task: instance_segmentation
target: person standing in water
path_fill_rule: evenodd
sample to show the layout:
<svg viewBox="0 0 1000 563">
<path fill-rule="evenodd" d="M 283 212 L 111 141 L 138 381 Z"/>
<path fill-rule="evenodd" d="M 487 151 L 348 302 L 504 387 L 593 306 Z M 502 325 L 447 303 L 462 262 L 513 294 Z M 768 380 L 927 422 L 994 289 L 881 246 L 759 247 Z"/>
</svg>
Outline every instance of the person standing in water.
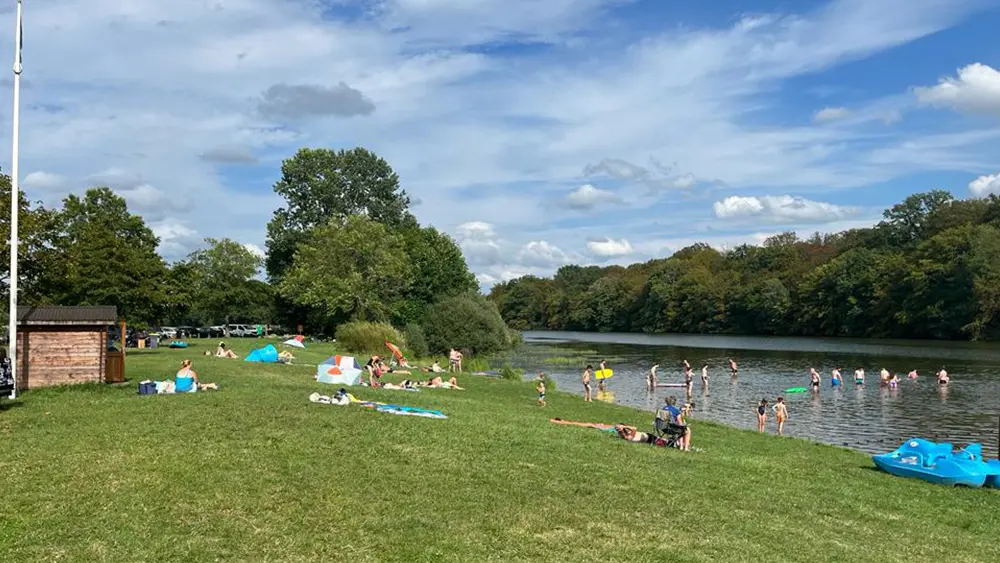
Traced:
<svg viewBox="0 0 1000 563">
<path fill-rule="evenodd" d="M 831 373 L 831 386 L 836 387 L 841 385 L 842 383 L 840 368 L 839 367 L 834 369 Z"/>
<path fill-rule="evenodd" d="M 918 378 L 918 374 L 917 370 L 913 370 L 909 372 L 908 377 L 910 379 L 916 379 Z"/>
<path fill-rule="evenodd" d="M 707 363 L 703 365 L 701 375 L 701 380 L 703 387 L 707 387 L 709 378 L 708 371 L 708 365 Z"/>
<path fill-rule="evenodd" d="M 854 376 L 856 385 L 863 385 L 864 383 L 865 373 L 863 368 L 859 367 L 855 371 Z"/>
<path fill-rule="evenodd" d="M 772 408 L 776 414 L 778 426 L 778 435 L 783 435 L 783 427 L 788 416 L 787 409 L 782 397 L 778 397 L 776 404 Z"/>
<path fill-rule="evenodd" d="M 948 373 L 944 367 L 942 367 L 937 374 L 937 380 L 940 385 L 945 385 L 949 383 L 950 379 Z"/>
<path fill-rule="evenodd" d="M 885 385 L 889 383 L 890 377 L 890 373 L 887 369 L 883 367 L 880 372 L 880 384 Z"/>
<path fill-rule="evenodd" d="M 650 369 L 647 375 L 646 381 L 647 387 L 647 391 L 652 393 L 655 389 L 657 384 L 657 370 L 660 364 L 654 364 Z"/>
<path fill-rule="evenodd" d="M 686 393 L 689 398 L 692 393 L 693 383 L 693 373 L 691 368 L 685 359 L 684 379 L 685 378 Z"/>
<path fill-rule="evenodd" d="M 591 381 L 593 369 L 591 365 L 588 364 L 582 376 L 582 381 L 584 388 L 584 400 L 587 402 L 592 402 L 592 396 Z"/>
<path fill-rule="evenodd" d="M 606 386 L 605 382 L 607 377 L 602 373 L 602 377 L 598 379 L 598 389 L 599 393 L 606 391 Z M 603 371 L 607 369 L 606 360 L 602 359 L 599 364 L 599 371 L 603 372 Z"/>
<path fill-rule="evenodd" d="M 736 378 L 738 374 L 738 367 L 736 361 L 730 357 L 729 361 L 731 372 L 731 377 Z"/>
<path fill-rule="evenodd" d="M 810 386 L 812 391 L 817 392 L 819 391 L 821 382 L 821 378 L 819 374 L 815 368 L 810 368 L 810 379 L 811 377 Z M 780 397 L 779 402 L 780 404 Z"/>
<path fill-rule="evenodd" d="M 760 402 L 756 408 L 758 428 L 758 432 L 762 434 L 765 433 L 767 401 L 764 397 Z"/>
</svg>

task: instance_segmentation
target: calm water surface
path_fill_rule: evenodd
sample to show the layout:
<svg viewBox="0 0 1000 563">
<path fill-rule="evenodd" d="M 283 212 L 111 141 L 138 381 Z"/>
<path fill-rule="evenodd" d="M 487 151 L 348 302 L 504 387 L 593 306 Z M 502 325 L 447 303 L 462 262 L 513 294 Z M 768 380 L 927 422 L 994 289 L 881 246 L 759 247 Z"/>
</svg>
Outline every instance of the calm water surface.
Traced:
<svg viewBox="0 0 1000 563">
<path fill-rule="evenodd" d="M 651 365 L 659 362 L 659 382 L 683 383 L 682 362 L 686 358 L 693 367 L 695 416 L 747 429 L 756 429 L 755 406 L 765 396 L 772 405 L 776 397 L 783 394 L 789 410 L 786 434 L 875 453 L 893 449 L 912 435 L 959 444 L 982 442 L 985 452 L 996 456 L 1000 418 L 1000 345 L 975 343 L 680 335 L 611 334 L 559 332 L 524 332 L 524 343 L 510 358 L 511 364 L 532 373 L 544 371 L 557 381 L 558 389 L 582 394 L 580 378 L 584 365 L 606 359 L 616 375 L 608 381 L 608 401 L 654 411 L 668 394 L 684 401 L 684 388 L 661 388 L 650 394 L 645 389 L 645 377 Z M 785 394 L 785 388 L 808 386 L 810 367 L 815 367 L 823 376 L 820 393 Z M 879 386 L 879 371 L 884 367 L 904 379 L 896 389 Z M 849 383 L 842 387 L 830 387 L 830 371 L 838 366 Z M 953 380 L 948 386 L 939 386 L 934 375 L 943 365 Z M 854 368 L 864 367 L 867 381 L 863 387 L 853 384 Z M 739 363 L 739 379 L 730 378 L 728 359 L 733 358 Z M 701 366 L 708 363 L 710 379 L 707 388 L 700 383 Z M 773 412 L 769 411 L 768 432 L 777 432 Z M 917 380 L 906 380 L 906 374 L 915 368 L 921 374 Z"/>
</svg>

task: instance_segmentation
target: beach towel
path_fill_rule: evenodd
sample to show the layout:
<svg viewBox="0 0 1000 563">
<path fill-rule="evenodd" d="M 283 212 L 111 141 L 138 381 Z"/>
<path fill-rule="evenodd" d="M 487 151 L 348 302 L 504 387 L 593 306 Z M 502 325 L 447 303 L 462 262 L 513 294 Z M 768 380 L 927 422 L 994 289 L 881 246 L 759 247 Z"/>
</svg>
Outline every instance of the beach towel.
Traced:
<svg viewBox="0 0 1000 563">
<path fill-rule="evenodd" d="M 614 432 L 614 425 L 600 423 L 569 421 L 558 418 L 552 418 L 549 422 L 566 425 L 570 425 L 597 429 L 603 431 Z"/>
</svg>

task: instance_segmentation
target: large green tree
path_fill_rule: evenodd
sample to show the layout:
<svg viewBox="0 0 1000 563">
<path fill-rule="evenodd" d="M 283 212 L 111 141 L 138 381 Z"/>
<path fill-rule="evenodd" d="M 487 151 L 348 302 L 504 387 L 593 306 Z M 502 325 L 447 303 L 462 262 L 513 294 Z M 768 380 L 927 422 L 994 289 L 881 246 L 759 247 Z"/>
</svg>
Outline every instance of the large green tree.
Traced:
<svg viewBox="0 0 1000 563">
<path fill-rule="evenodd" d="M 414 322 L 422 318 L 427 306 L 443 297 L 477 290 L 477 283 L 474 276 L 470 271 L 459 247 L 452 238 L 432 227 L 409 226 L 400 230 L 404 243 L 412 273 L 412 280 L 399 318 L 392 320 L 404 322 Z"/>
<path fill-rule="evenodd" d="M 307 240 L 312 230 L 335 219 L 343 220 L 352 215 L 362 215 L 393 228 L 415 223 L 408 211 L 410 199 L 400 185 L 399 177 L 385 160 L 367 149 L 360 147 L 348 150 L 314 149 L 304 148 L 282 163 L 282 175 L 273 190 L 284 199 L 285 205 L 275 211 L 267 227 L 267 273 L 272 280 L 279 281 L 290 267 L 298 246 Z"/>
<path fill-rule="evenodd" d="M 261 296 L 261 287 L 252 280 L 258 274 L 263 260 L 238 242 L 226 238 L 220 239 L 206 238 L 206 247 L 190 254 L 185 264 L 191 271 L 193 283 L 194 309 L 204 321 L 221 324 L 234 320 L 257 322 L 257 319 L 250 318 L 249 311 L 258 305 L 262 299 L 270 298 L 270 291 Z"/>
<path fill-rule="evenodd" d="M 20 304 L 48 304 L 52 302 L 59 288 L 63 286 L 63 255 L 53 246 L 58 232 L 59 219 L 56 211 L 47 209 L 39 203 L 32 204 L 21 191 L 19 195 L 18 295 Z M 10 255 L 11 185 L 9 176 L 0 174 L 0 277 L 3 281 L 0 287 L 0 297 L 5 311 L 9 300 Z"/>
<path fill-rule="evenodd" d="M 348 320 L 387 321 L 400 317 L 411 282 L 413 271 L 406 253 L 404 237 L 382 223 L 361 215 L 352 215 L 344 219 L 336 218 L 316 228 L 297 249 L 292 267 L 284 276 L 278 287 L 281 296 L 293 304 L 314 309 L 327 330 L 337 323 Z"/>
<path fill-rule="evenodd" d="M 165 283 L 168 272 L 167 266 L 157 252 L 159 241 L 140 216 L 130 213 L 125 200 L 106 187 L 89 189 L 83 197 L 71 195 L 66 198 L 57 219 L 59 228 L 54 245 L 64 257 L 62 276 L 65 283 L 58 293 L 56 303 L 67 305 L 116 305 L 120 315 L 131 322 L 144 323 L 158 322 L 163 312 Z"/>
</svg>

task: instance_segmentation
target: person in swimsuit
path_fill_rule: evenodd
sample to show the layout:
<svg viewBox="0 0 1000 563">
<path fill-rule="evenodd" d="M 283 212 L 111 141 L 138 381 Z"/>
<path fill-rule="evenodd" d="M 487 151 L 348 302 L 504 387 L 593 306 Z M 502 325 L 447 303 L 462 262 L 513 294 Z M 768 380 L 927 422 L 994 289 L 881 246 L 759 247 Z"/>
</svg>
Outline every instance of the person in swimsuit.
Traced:
<svg viewBox="0 0 1000 563">
<path fill-rule="evenodd" d="M 614 427 L 616 432 L 619 437 L 627 441 L 641 443 L 645 443 L 662 446 L 664 443 L 662 439 L 658 438 L 654 435 L 644 432 L 638 431 L 636 427 L 619 424 Z"/>
<path fill-rule="evenodd" d="M 592 365 L 588 364 L 582 376 L 582 381 L 584 388 L 584 398 L 585 402 L 592 402 L 592 395 L 591 380 L 593 369 Z"/>
<path fill-rule="evenodd" d="M 900 379 L 896 373 L 892 373 L 890 376 L 888 383 L 889 387 L 894 389 L 897 388 Z"/>
<path fill-rule="evenodd" d="M 603 377 L 598 380 L 598 391 L 603 393 L 606 389 L 606 383 L 605 385 L 606 378 Z M 606 360 L 602 359 L 599 364 L 599 371 L 603 371 L 603 370 L 607 369 Z"/>
<path fill-rule="evenodd" d="M 889 381 L 890 377 L 890 373 L 887 369 L 883 367 L 880 372 L 880 384 L 887 385 Z"/>
<path fill-rule="evenodd" d="M 702 368 L 701 376 L 701 380 L 703 387 L 707 387 L 709 378 L 708 371 L 708 364 L 704 364 Z"/>
<path fill-rule="evenodd" d="M 814 368 L 810 368 L 810 372 L 811 382 L 810 384 L 813 391 L 818 392 L 821 384 L 821 378 L 818 372 Z"/>
<path fill-rule="evenodd" d="M 863 385 L 865 376 L 864 369 L 859 367 L 855 371 L 854 378 L 855 376 L 855 381 L 856 385 Z"/>
<path fill-rule="evenodd" d="M 949 383 L 950 379 L 947 371 L 943 366 L 937 374 L 937 380 L 940 385 L 945 385 Z"/>
<path fill-rule="evenodd" d="M 692 393 L 693 381 L 693 373 L 691 368 L 685 360 L 686 366 L 684 370 L 684 374 L 686 390 L 687 395 L 690 395 Z"/>
<path fill-rule="evenodd" d="M 831 373 L 831 386 L 839 386 L 842 384 L 840 368 L 839 367 L 834 369 Z"/>
<path fill-rule="evenodd" d="M 729 361 L 731 370 L 731 374 L 733 378 L 736 378 L 738 373 L 738 367 L 736 361 L 730 357 Z"/>
<path fill-rule="evenodd" d="M 537 402 L 540 407 L 546 407 L 545 396 L 545 386 L 543 376 L 543 374 L 540 374 L 536 387 L 536 391 L 538 392 L 538 397 Z"/>
<path fill-rule="evenodd" d="M 918 378 L 918 374 L 917 370 L 913 370 L 909 372 L 908 377 L 910 379 L 916 379 Z"/>
<path fill-rule="evenodd" d="M 778 435 L 783 435 L 783 426 L 788 416 L 787 409 L 782 397 L 778 397 L 775 404 L 772 408 L 776 414 L 778 426 Z"/>
<path fill-rule="evenodd" d="M 659 366 L 658 364 L 654 364 L 650 369 L 647 375 L 646 381 L 647 385 L 647 391 L 651 392 L 655 390 L 657 383 L 657 370 Z"/>
<path fill-rule="evenodd" d="M 762 434 L 765 432 L 766 420 L 766 416 L 767 402 L 766 398 L 762 399 L 756 408 L 758 428 L 758 432 Z"/>
</svg>

